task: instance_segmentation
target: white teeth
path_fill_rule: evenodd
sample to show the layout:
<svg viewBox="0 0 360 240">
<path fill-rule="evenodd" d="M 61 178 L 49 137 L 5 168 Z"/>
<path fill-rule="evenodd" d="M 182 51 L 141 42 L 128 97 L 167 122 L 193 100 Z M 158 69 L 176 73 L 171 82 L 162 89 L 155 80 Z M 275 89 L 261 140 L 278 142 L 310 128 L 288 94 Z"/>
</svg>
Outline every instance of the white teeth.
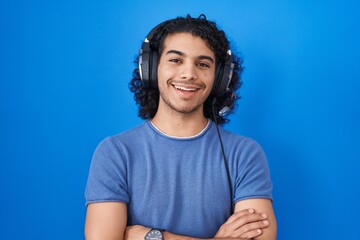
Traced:
<svg viewBox="0 0 360 240">
<path fill-rule="evenodd" d="M 197 90 L 198 89 L 192 88 L 188 88 L 181 86 L 175 86 L 175 88 L 179 90 L 193 92 Z"/>
</svg>

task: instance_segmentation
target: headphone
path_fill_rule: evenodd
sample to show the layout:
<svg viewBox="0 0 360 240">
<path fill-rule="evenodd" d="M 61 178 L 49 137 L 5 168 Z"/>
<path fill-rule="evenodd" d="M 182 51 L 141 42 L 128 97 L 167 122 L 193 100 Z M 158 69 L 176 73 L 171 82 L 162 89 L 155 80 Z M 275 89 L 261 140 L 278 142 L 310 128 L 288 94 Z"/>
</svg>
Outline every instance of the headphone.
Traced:
<svg viewBox="0 0 360 240">
<path fill-rule="evenodd" d="M 157 43 L 153 42 L 153 38 L 155 33 L 171 20 L 168 20 L 158 25 L 151 30 L 143 42 L 140 51 L 139 64 L 139 68 L 140 76 L 143 86 L 148 89 L 158 89 L 158 84 L 157 71 L 159 58 L 158 49 Z M 217 64 L 215 74 L 215 80 L 211 94 L 212 94 L 216 97 L 222 96 L 228 89 L 232 76 L 234 68 L 234 63 L 231 62 L 231 50 L 227 50 L 227 56 L 226 61 L 221 63 Z"/>
</svg>

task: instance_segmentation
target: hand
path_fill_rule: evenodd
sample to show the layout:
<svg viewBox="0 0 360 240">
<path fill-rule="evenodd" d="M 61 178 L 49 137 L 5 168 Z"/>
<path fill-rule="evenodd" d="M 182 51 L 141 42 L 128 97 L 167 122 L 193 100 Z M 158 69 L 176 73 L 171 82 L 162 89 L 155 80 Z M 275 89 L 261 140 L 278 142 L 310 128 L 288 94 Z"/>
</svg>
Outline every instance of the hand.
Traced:
<svg viewBox="0 0 360 240">
<path fill-rule="evenodd" d="M 263 213 L 256 213 L 254 209 L 248 209 L 237 212 L 230 216 L 228 220 L 220 227 L 214 238 L 236 238 L 251 239 L 256 237 L 262 234 L 263 230 L 262 229 L 268 227 L 269 223 L 267 219 L 267 215 Z"/>
<path fill-rule="evenodd" d="M 125 235 L 124 239 L 129 240 L 135 240 L 144 239 L 145 235 L 152 229 L 139 225 L 134 225 L 132 226 L 127 226 L 125 231 Z"/>
</svg>

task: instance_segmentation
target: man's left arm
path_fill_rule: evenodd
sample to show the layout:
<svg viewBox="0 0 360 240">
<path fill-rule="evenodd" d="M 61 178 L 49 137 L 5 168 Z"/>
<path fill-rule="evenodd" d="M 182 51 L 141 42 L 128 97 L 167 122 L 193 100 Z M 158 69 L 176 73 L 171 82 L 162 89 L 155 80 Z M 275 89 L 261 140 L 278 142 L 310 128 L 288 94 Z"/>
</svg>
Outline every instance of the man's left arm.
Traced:
<svg viewBox="0 0 360 240">
<path fill-rule="evenodd" d="M 262 233 L 262 234 L 255 238 L 253 239 L 260 240 L 276 240 L 277 230 L 277 224 L 274 211 L 273 209 L 272 202 L 270 199 L 266 199 L 257 198 L 253 199 L 250 199 L 242 200 L 236 203 L 234 212 L 238 212 L 245 209 L 251 209 L 249 208 L 255 209 L 256 212 L 260 213 L 264 213 L 267 215 L 267 219 L 264 221 L 268 221 L 268 227 L 261 229 Z"/>
</svg>

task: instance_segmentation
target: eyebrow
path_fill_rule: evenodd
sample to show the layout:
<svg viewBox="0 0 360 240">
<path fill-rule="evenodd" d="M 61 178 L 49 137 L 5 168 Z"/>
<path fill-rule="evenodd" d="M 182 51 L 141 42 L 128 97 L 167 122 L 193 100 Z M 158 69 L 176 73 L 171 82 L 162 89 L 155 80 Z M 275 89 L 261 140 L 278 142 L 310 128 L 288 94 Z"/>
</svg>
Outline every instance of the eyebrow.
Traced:
<svg viewBox="0 0 360 240">
<path fill-rule="evenodd" d="M 170 50 L 166 52 L 166 55 L 171 54 L 176 54 L 182 56 L 186 56 L 186 54 L 180 51 L 176 50 Z M 205 55 L 201 55 L 197 57 L 197 58 L 201 60 L 204 59 L 211 61 L 213 63 L 215 63 L 214 59 L 212 57 Z"/>
</svg>

